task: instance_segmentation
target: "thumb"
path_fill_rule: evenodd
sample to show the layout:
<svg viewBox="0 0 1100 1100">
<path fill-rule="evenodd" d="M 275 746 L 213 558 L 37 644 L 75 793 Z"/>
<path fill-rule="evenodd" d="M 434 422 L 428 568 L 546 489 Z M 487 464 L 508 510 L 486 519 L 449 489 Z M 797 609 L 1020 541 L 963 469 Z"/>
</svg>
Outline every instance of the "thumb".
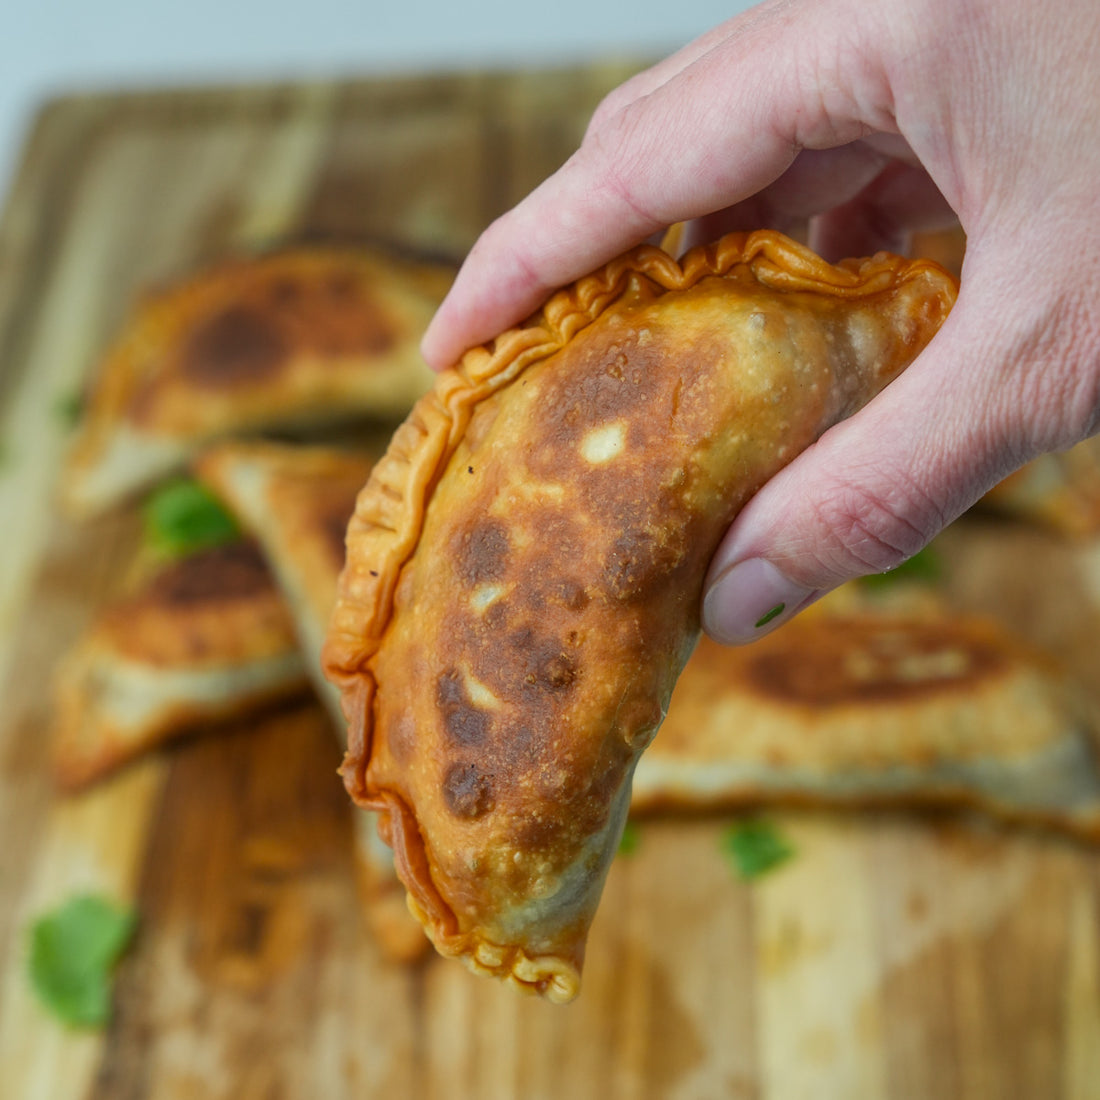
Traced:
<svg viewBox="0 0 1100 1100">
<path fill-rule="evenodd" d="M 922 547 L 1003 477 L 1039 452 L 1067 446 L 1095 430 L 1097 374 L 1094 349 L 1091 361 L 1081 355 L 1084 342 L 1056 318 L 1068 310 L 1063 302 L 1020 305 L 1028 296 L 976 280 L 964 278 L 964 290 L 944 327 L 907 371 L 854 417 L 834 427 L 766 484 L 740 513 L 715 555 L 704 587 L 703 626 L 712 637 L 729 645 L 749 642 L 784 623 L 823 594 L 852 578 L 894 568 Z M 997 301 L 1011 302 L 1014 315 Z"/>
</svg>

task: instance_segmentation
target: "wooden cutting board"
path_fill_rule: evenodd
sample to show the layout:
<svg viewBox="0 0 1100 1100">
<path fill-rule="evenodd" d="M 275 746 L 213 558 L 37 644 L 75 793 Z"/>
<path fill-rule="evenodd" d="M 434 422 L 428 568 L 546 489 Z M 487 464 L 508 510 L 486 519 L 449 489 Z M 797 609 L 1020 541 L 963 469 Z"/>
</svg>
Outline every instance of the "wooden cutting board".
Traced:
<svg viewBox="0 0 1100 1100">
<path fill-rule="evenodd" d="M 67 432 L 58 406 L 74 393 L 139 290 L 241 247 L 310 235 L 375 236 L 460 255 L 486 223 L 569 155 L 599 97 L 635 67 L 614 63 L 577 70 L 69 98 L 49 103 L 37 121 L 0 228 L 0 1023 L 0 1096 L 14 1100 L 355 1097 L 542 1098 L 884 1098 L 1089 1100 L 1100 1096 L 1100 855 L 1061 840 L 944 817 L 771 813 L 797 854 L 785 867 L 748 886 L 736 880 L 719 844 L 728 818 L 644 821 L 635 853 L 616 860 L 591 939 L 583 995 L 565 1009 L 527 999 L 435 958 L 410 968 L 383 962 L 357 913 L 348 803 L 335 774 L 336 750 L 322 714 L 311 702 L 172 748 L 80 798 L 61 799 L 50 787 L 44 738 L 56 658 L 119 584 L 139 534 L 131 512 L 76 529 L 56 514 L 51 493 Z M 1100 698 L 1100 550 L 1033 530 L 965 518 L 940 543 L 956 605 L 990 611 L 1057 653 Z M 26 925 L 36 914 L 87 888 L 135 905 L 140 933 L 118 972 L 114 1020 L 103 1032 L 70 1032 L 39 1007 L 25 978 Z"/>
</svg>

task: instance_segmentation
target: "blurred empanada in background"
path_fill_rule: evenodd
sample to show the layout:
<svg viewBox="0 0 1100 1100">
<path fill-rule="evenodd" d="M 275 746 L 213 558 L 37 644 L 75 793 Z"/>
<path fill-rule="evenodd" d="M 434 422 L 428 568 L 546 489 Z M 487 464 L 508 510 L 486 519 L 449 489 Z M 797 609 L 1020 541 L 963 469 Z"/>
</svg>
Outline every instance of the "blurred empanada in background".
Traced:
<svg viewBox="0 0 1100 1100">
<path fill-rule="evenodd" d="M 345 729 L 336 689 L 321 674 L 320 659 L 323 640 L 336 598 L 338 577 L 344 562 L 344 535 L 359 492 L 367 478 L 373 461 L 365 454 L 323 447 L 259 442 L 224 442 L 204 453 L 194 464 L 195 475 L 217 494 L 246 530 L 258 540 L 290 608 L 308 674 L 330 714 L 341 746 L 345 745 Z M 379 839 L 374 815 L 357 811 L 354 816 L 357 871 L 365 918 L 377 943 L 390 959 L 411 960 L 424 955 L 429 943 L 406 905 L 404 888 L 395 875 L 392 851 Z"/>
<path fill-rule="evenodd" d="M 287 608 L 256 545 L 250 541 L 239 541 L 197 552 L 158 569 L 132 593 L 106 605 L 57 668 L 55 684 L 55 715 L 51 741 L 54 777 L 67 790 L 83 787 L 174 737 L 211 727 L 308 690 L 307 675 Z"/>
<path fill-rule="evenodd" d="M 1083 538 L 1100 534 L 1100 437 L 1091 437 L 1065 451 L 1041 455 L 1010 475 L 987 493 L 980 503 L 983 509 L 994 511 L 1006 516 L 1040 525 L 1071 537 Z"/>
<path fill-rule="evenodd" d="M 1004 820 L 1055 828 L 1091 842 L 1100 841 L 1100 733 L 1094 704 L 1047 656 L 1036 652 L 991 619 L 951 614 L 930 604 L 916 611 L 909 600 L 876 608 L 850 602 L 840 593 L 747 648 L 727 649 L 703 638 L 676 685 L 662 729 L 634 771 L 633 809 L 736 808 L 755 805 L 978 809 Z"/>
<path fill-rule="evenodd" d="M 628 810 L 633 766 L 660 724 L 677 678 L 696 641 L 702 580 L 717 542 L 741 506 L 765 481 L 828 428 L 872 399 L 933 337 L 955 301 L 956 282 L 937 265 L 885 255 L 833 266 L 777 233 L 735 234 L 676 260 L 657 248 L 638 248 L 553 296 L 529 322 L 466 354 L 416 406 L 373 471 L 348 530 L 348 558 L 325 652 L 327 673 L 341 686 L 350 730 L 344 781 L 359 804 L 377 812 L 416 913 L 440 952 L 559 1002 L 577 994 L 587 932 Z"/>
<path fill-rule="evenodd" d="M 179 468 L 214 438 L 273 430 L 303 430 L 365 418 L 397 421 L 431 384 L 433 376 L 418 354 L 419 337 L 452 280 L 453 269 L 445 264 L 410 260 L 373 247 L 313 247 L 285 248 L 256 257 L 228 260 L 142 298 L 101 360 L 60 481 L 61 502 L 69 514 L 82 518 L 100 512 Z"/>
<path fill-rule="evenodd" d="M 338 578 L 345 559 L 345 534 L 357 495 L 368 478 L 374 460 L 369 455 L 346 449 L 262 441 L 226 441 L 207 450 L 192 463 L 195 476 L 219 497 L 240 523 L 258 542 L 290 606 L 312 678 L 321 697 L 335 717 L 340 715 L 336 689 L 321 675 L 320 656 L 327 625 L 335 603 Z"/>
</svg>

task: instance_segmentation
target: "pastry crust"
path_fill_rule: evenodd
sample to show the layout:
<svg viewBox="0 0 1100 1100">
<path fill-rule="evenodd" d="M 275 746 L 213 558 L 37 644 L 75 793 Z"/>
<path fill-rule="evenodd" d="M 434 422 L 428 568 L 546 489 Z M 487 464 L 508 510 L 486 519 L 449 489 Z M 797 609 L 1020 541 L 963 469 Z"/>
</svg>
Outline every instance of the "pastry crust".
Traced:
<svg viewBox="0 0 1100 1100">
<path fill-rule="evenodd" d="M 754 491 L 831 425 L 862 406 L 911 361 L 939 327 L 955 299 L 955 282 L 936 265 L 883 255 L 833 266 L 775 232 L 732 235 L 676 260 L 656 248 L 638 248 L 553 296 L 531 321 L 466 354 L 415 407 L 373 472 L 348 529 L 348 556 L 325 650 L 326 672 L 341 688 L 350 731 L 344 779 L 355 801 L 377 811 L 413 908 L 439 951 L 561 1003 L 577 994 L 586 934 L 627 813 L 633 765 L 659 726 L 674 684 L 699 635 L 698 606 L 705 571 L 722 532 Z"/>
<path fill-rule="evenodd" d="M 288 611 L 254 543 L 240 542 L 200 552 L 159 569 L 138 590 L 107 605 L 60 665 L 56 678 L 56 705 L 52 739 L 53 773 L 59 785 L 71 791 L 85 786 L 178 735 L 249 713 L 263 705 L 305 692 L 308 684 Z"/>
<path fill-rule="evenodd" d="M 254 441 L 228 441 L 211 448 L 195 462 L 195 474 L 226 502 L 245 530 L 256 537 L 290 607 L 309 677 L 329 712 L 343 746 L 345 728 L 335 687 L 321 676 L 320 657 L 325 630 L 335 602 L 339 574 L 345 559 L 344 535 L 358 495 L 373 462 L 367 455 L 333 448 Z M 365 919 L 377 944 L 389 959 L 409 962 L 422 956 L 430 946 L 421 928 L 407 910 L 404 887 L 395 875 L 392 851 L 378 839 L 374 815 L 360 811 L 355 816 L 356 871 Z"/>
<path fill-rule="evenodd" d="M 175 469 L 216 438 L 277 429 L 303 430 L 364 417 L 397 420 L 432 385 L 432 375 L 419 356 L 417 341 L 452 279 L 452 270 L 444 265 L 413 262 L 367 248 L 299 247 L 225 262 L 143 298 L 103 358 L 60 483 L 62 505 L 78 518 L 98 513 Z"/>
<path fill-rule="evenodd" d="M 373 461 L 368 455 L 338 448 L 259 441 L 233 440 L 210 447 L 192 464 L 195 475 L 223 500 L 242 525 L 258 541 L 290 606 L 311 677 L 324 703 L 339 721 L 339 706 L 333 686 L 321 675 L 320 660 L 325 631 L 336 599 L 338 578 L 345 559 L 345 532 L 359 491 L 368 477 Z"/>
<path fill-rule="evenodd" d="M 1100 777 L 1095 707 L 1055 664 L 991 620 L 933 610 L 855 608 L 840 601 L 839 608 L 816 608 L 748 648 L 726 649 L 703 637 L 675 687 L 665 723 L 634 773 L 632 811 L 732 808 L 757 804 L 777 805 L 976 808 L 1005 820 L 1055 828 L 1091 842 L 1100 838 Z"/>
</svg>

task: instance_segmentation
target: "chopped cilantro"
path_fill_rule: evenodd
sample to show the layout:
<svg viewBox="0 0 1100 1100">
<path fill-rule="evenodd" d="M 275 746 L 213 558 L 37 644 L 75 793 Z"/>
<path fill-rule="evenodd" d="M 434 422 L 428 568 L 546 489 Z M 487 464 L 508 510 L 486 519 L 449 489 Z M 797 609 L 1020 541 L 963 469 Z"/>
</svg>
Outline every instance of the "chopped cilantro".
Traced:
<svg viewBox="0 0 1100 1100">
<path fill-rule="evenodd" d="M 746 881 L 751 880 L 775 868 L 794 855 L 794 850 L 770 822 L 757 819 L 731 825 L 722 836 L 722 848 L 732 862 L 739 877 Z"/>
<path fill-rule="evenodd" d="M 785 603 L 779 603 L 766 612 L 754 625 L 756 629 L 761 628 L 771 622 L 785 610 Z"/>
<path fill-rule="evenodd" d="M 146 539 L 158 551 L 168 556 L 177 557 L 235 540 L 241 536 L 238 524 L 213 493 L 200 483 L 190 479 L 180 478 L 168 482 L 152 493 L 145 503 L 143 516 Z"/>
<path fill-rule="evenodd" d="M 879 574 L 872 574 L 861 578 L 861 583 L 872 588 L 880 588 L 898 581 L 915 581 L 921 583 L 934 583 L 939 580 L 942 574 L 942 564 L 936 552 L 930 547 L 925 547 L 892 570 Z"/>
<path fill-rule="evenodd" d="M 32 985 L 43 1003 L 65 1022 L 73 1026 L 101 1026 L 109 1020 L 111 991 L 110 982 L 113 969 L 131 939 L 136 923 L 135 915 L 95 895 L 79 895 L 35 921 L 30 930 L 29 968 Z"/>
<path fill-rule="evenodd" d="M 625 826 L 618 847 L 618 854 L 624 856 L 632 855 L 637 850 L 640 839 L 640 830 L 636 823 L 628 821 Z"/>
</svg>

